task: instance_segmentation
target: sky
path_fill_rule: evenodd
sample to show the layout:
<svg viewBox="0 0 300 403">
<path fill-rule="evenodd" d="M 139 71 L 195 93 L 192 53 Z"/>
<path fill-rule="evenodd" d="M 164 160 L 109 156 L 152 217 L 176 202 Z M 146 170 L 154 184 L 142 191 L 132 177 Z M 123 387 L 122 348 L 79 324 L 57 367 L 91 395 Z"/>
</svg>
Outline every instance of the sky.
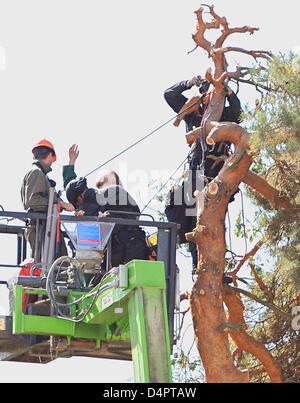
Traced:
<svg viewBox="0 0 300 403">
<path fill-rule="evenodd" d="M 199 74 L 203 75 L 210 64 L 206 54 L 200 48 L 188 54 L 195 46 L 192 36 L 196 29 L 195 12 L 202 2 L 191 0 L 148 0 L 117 0 L 106 2 L 98 0 L 0 0 L 0 117 L 1 149 L 0 168 L 1 178 L 0 205 L 11 211 L 23 211 L 20 196 L 20 188 L 23 177 L 30 168 L 32 161 L 31 149 L 41 138 L 46 138 L 54 144 L 57 156 L 50 177 L 57 182 L 57 190 L 62 188 L 62 166 L 68 163 L 68 148 L 76 142 L 81 152 L 75 166 L 78 175 L 85 175 L 124 149 L 172 118 L 175 114 L 164 101 L 163 92 L 171 85 Z M 290 0 L 283 2 L 254 0 L 247 2 L 214 0 L 215 10 L 221 16 L 225 15 L 231 27 L 248 25 L 261 28 L 254 35 L 238 34 L 228 38 L 226 44 L 253 50 L 270 50 L 276 54 L 291 50 L 300 51 L 299 18 L 300 3 Z M 106 166 L 117 171 L 124 185 L 142 209 L 155 193 L 149 182 L 156 186 L 166 180 L 187 155 L 188 149 L 185 139 L 185 129 L 183 124 L 176 128 L 171 123 Z M 22 381 L 34 375 L 37 382 L 56 382 L 63 378 L 76 382 L 128 382 L 133 376 L 131 363 L 106 362 L 96 359 L 73 358 L 57 360 L 44 366 L 37 365 L 0 362 L 0 382 Z M 0 263 L 15 264 L 15 252 L 10 238 L 1 236 Z M 227 58 L 233 71 L 237 65 L 252 65 L 253 61 L 250 57 L 235 53 Z M 181 283 L 183 288 L 191 287 L 189 260 L 178 255 L 178 260 L 184 267 Z M 241 87 L 239 95 L 242 103 L 253 105 L 257 95 L 254 90 Z M 5 287 L 0 285 L 0 313 L 5 314 L 7 308 Z M 240 208 L 240 199 L 230 206 L 233 221 Z M 87 177 L 89 186 L 94 186 L 99 170 Z M 14 272 L 0 269 L 1 279 L 6 280 Z M 197 93 L 193 89 L 185 94 L 190 97 Z M 253 213 L 248 205 L 248 217 Z M 24 372 L 24 365 L 31 371 Z"/>
</svg>

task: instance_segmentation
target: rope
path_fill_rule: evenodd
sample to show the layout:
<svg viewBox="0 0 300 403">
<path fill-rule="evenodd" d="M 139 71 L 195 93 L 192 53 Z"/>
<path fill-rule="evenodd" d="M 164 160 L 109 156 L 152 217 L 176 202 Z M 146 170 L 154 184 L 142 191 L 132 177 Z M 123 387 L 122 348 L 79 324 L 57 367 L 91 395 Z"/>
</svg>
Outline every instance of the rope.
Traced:
<svg viewBox="0 0 300 403">
<path fill-rule="evenodd" d="M 213 92 L 212 90 L 208 95 L 206 101 L 200 126 L 201 134 L 200 138 L 202 151 L 202 160 L 200 165 L 200 169 L 203 167 L 205 152 L 207 149 L 206 144 L 203 144 L 204 140 L 203 132 L 205 128 L 206 122 L 210 114 L 206 117 L 205 116 L 206 111 L 209 104 L 210 103 L 211 95 Z M 160 188 L 154 195 L 150 200 L 144 207 L 141 213 L 147 208 L 152 201 L 161 191 L 167 184 L 169 181 L 171 179 L 190 156 L 193 152 L 195 148 L 196 147 L 191 147 L 191 149 L 187 156 L 184 160 L 176 169 L 168 179 Z M 197 100 L 184 111 L 185 112 L 194 105 L 200 101 Z M 179 113 L 177 116 L 181 115 Z"/>
<path fill-rule="evenodd" d="M 197 100 L 186 109 L 171 118 L 149 133 L 129 146 L 122 150 L 118 153 L 100 165 L 91 171 L 87 173 L 84 177 L 86 177 L 90 175 L 101 168 L 120 156 L 120 155 L 124 154 L 124 153 L 140 143 L 158 131 L 176 118 L 187 111 L 200 101 Z"/>
<path fill-rule="evenodd" d="M 176 169 L 167 180 L 154 195 L 144 207 L 141 212 L 142 213 L 149 205 L 152 201 L 162 190 L 167 184 L 171 178 L 172 178 L 185 162 L 188 159 L 189 155 L 183 160 L 183 161 Z"/>
<path fill-rule="evenodd" d="M 85 178 L 103 167 L 129 150 L 148 138 L 155 133 L 175 119 L 198 103 L 200 101 L 197 100 L 187 108 L 183 111 L 174 116 L 147 134 L 143 137 L 127 147 L 98 166 L 89 172 L 84 176 Z M 192 148 L 188 155 L 180 165 L 176 169 L 168 179 L 155 194 L 151 199 L 144 207 L 141 213 L 146 209 L 151 202 L 157 195 L 167 184 L 169 181 L 176 173 L 189 157 L 194 149 Z M 210 101 L 210 92 L 208 98 L 206 101 L 205 107 L 201 123 L 201 132 L 205 126 L 206 121 L 209 115 L 204 119 L 203 119 L 207 108 Z M 204 159 L 204 148 L 202 145 L 202 161 L 201 166 L 203 165 Z M 62 191 L 59 192 L 62 193 Z"/>
</svg>

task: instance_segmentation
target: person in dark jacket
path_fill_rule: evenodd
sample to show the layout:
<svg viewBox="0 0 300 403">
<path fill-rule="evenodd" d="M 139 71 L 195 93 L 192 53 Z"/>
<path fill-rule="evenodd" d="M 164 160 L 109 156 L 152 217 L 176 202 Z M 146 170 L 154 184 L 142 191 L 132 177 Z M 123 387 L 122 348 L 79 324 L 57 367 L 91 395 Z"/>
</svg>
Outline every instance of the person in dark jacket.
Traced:
<svg viewBox="0 0 300 403">
<path fill-rule="evenodd" d="M 188 99 L 182 93 L 190 89 L 194 86 L 198 86 L 202 101 L 199 106 L 198 110 L 185 116 L 184 119 L 186 126 L 186 133 L 200 126 L 204 112 L 206 95 L 210 85 L 206 80 L 203 80 L 201 76 L 197 76 L 192 79 L 180 82 L 167 89 L 164 93 L 164 98 L 171 108 L 178 114 Z M 209 181 L 217 176 L 223 165 L 223 162 L 216 165 L 215 160 L 207 157 L 212 156 L 219 157 L 227 154 L 230 143 L 224 144 L 216 143 L 214 147 L 206 145 L 206 149 L 203 154 L 202 149 L 201 140 L 198 139 L 194 150 L 189 158 L 189 164 L 190 170 L 194 171 L 198 169 L 203 162 L 204 166 L 204 175 L 207 179 Z M 225 106 L 221 117 L 220 121 L 228 121 L 238 123 L 240 122 L 241 106 L 239 99 L 231 89 L 227 87 L 226 92 L 226 99 L 228 102 L 229 106 Z M 204 161 L 201 160 L 203 155 Z"/>
<path fill-rule="evenodd" d="M 189 152 L 188 158 L 190 173 L 189 177 L 191 182 L 190 189 L 191 189 L 189 199 L 192 200 L 195 189 L 200 190 L 209 182 L 216 177 L 223 166 L 224 160 L 216 161 L 216 158 L 228 155 L 228 151 L 230 147 L 230 143 L 216 143 L 213 147 L 206 145 L 202 146 L 201 138 L 198 138 L 192 151 Z M 189 113 L 183 118 L 186 125 L 186 132 L 192 131 L 195 128 L 200 127 L 205 110 L 205 104 L 208 91 L 210 84 L 200 76 L 196 76 L 189 80 L 182 81 L 165 90 L 164 97 L 169 106 L 178 114 L 188 100 L 182 93 L 195 86 L 199 87 L 199 91 L 201 95 L 201 102 L 197 111 Z M 240 123 L 241 107 L 240 101 L 236 95 L 228 86 L 226 89 L 226 99 L 229 105 L 224 107 L 220 121 L 227 121 Z M 193 206 L 182 206 L 185 208 L 185 218 L 183 223 L 182 213 L 180 213 L 177 206 L 166 206 L 165 212 L 170 222 L 170 217 L 177 215 L 181 215 L 181 227 L 188 228 L 187 232 L 191 232 L 196 225 L 196 214 L 187 215 L 186 212 L 191 211 L 191 207 L 195 209 L 196 202 Z M 197 251 L 195 243 L 189 242 L 189 249 L 191 253 L 193 262 L 193 274 L 197 267 Z M 202 188 L 199 189 L 199 183 Z"/>
<path fill-rule="evenodd" d="M 109 210 L 110 212 L 110 217 L 133 219 L 139 216 L 140 210 L 138 206 L 134 200 L 124 188 L 118 185 L 112 185 L 102 189 L 98 189 L 88 188 L 86 178 L 79 178 L 69 182 L 66 188 L 66 196 L 70 203 L 78 210 L 82 211 L 84 216 L 96 216 Z M 112 253 L 111 262 L 112 266 L 117 266 L 128 262 L 133 259 L 148 260 L 148 248 L 145 239 L 145 233 L 139 226 L 131 226 L 115 225 L 112 235 Z M 129 213 L 137 213 L 135 215 Z"/>
</svg>

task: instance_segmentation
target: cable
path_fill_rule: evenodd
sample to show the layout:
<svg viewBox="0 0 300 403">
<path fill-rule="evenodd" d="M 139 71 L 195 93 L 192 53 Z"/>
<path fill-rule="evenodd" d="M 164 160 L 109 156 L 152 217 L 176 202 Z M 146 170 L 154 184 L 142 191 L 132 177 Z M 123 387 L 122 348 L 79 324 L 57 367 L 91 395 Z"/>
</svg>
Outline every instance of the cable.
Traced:
<svg viewBox="0 0 300 403">
<path fill-rule="evenodd" d="M 84 177 L 86 177 L 98 170 L 121 155 L 138 144 L 144 140 L 149 137 L 157 131 L 159 130 L 170 122 L 175 118 L 173 116 L 173 118 L 164 123 L 160 126 L 149 133 L 142 138 L 138 140 L 137 141 L 126 148 L 97 167 L 85 175 Z"/>
<path fill-rule="evenodd" d="M 174 116 L 146 135 L 115 155 L 107 160 L 106 161 L 83 176 L 84 178 L 90 175 L 120 156 L 121 155 L 146 139 L 165 126 L 173 120 L 181 115 L 191 108 L 200 101 L 198 100 L 197 100 L 187 108 L 183 111 Z M 60 197 L 65 190 L 65 189 L 57 191 Z"/>
<path fill-rule="evenodd" d="M 176 115 L 171 118 L 149 133 L 129 146 L 112 157 L 91 171 L 87 173 L 84 177 L 86 177 L 98 170 L 112 161 L 127 151 L 146 139 L 165 126 L 173 120 L 181 115 L 191 108 L 199 102 L 199 100 L 197 100 L 187 108 L 184 111 L 180 112 Z"/>
<path fill-rule="evenodd" d="M 58 311 L 61 316 L 57 316 L 73 322 L 79 322 L 83 321 L 90 311 L 91 310 L 100 294 L 109 289 L 112 288 L 114 283 L 108 283 L 99 288 L 95 293 L 90 294 L 86 294 L 83 299 L 93 296 L 93 299 L 91 303 L 88 307 L 85 312 L 82 311 L 78 313 L 76 317 L 75 318 L 71 318 L 63 314 L 62 312 Z"/>
<path fill-rule="evenodd" d="M 144 207 L 141 212 L 142 213 L 148 206 L 161 190 L 166 186 L 169 181 L 176 173 L 178 171 L 188 158 L 191 153 L 191 151 L 188 155 L 183 161 L 176 169 L 167 180 L 161 187 L 154 195 Z"/>
<path fill-rule="evenodd" d="M 46 289 L 49 297 L 56 309 L 59 317 L 73 322 L 79 322 L 83 321 L 94 305 L 99 295 L 106 290 L 110 288 L 114 287 L 114 282 L 107 283 L 102 286 L 101 285 L 106 277 L 107 278 L 110 273 L 111 272 L 107 272 L 102 278 L 99 284 L 99 288 L 95 291 L 91 293 L 83 295 L 83 296 L 69 303 L 63 303 L 57 301 L 54 295 L 53 288 L 53 283 L 52 277 L 56 268 L 58 267 L 58 271 L 56 274 L 56 279 L 58 279 L 59 271 L 62 267 L 62 263 L 67 262 L 71 263 L 73 259 L 67 256 L 62 256 L 55 260 L 51 266 L 48 273 L 46 283 Z M 81 302 L 90 297 L 94 297 L 92 301 L 85 311 L 80 311 L 75 317 L 71 318 L 62 312 L 60 308 L 61 307 L 67 308 L 76 305 Z"/>
</svg>

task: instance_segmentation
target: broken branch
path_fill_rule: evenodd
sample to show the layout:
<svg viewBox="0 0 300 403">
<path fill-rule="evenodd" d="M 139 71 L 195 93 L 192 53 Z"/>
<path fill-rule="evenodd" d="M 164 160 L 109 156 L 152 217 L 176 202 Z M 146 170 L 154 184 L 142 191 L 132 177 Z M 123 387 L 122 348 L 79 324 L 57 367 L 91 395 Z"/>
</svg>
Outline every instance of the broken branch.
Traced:
<svg viewBox="0 0 300 403">
<path fill-rule="evenodd" d="M 256 281 L 259 287 L 264 293 L 271 303 L 274 300 L 274 296 L 270 289 L 269 288 L 262 280 L 258 275 L 258 274 L 252 262 L 250 261 L 249 260 L 249 265 Z"/>
<path fill-rule="evenodd" d="M 232 276 L 234 282 L 236 285 L 236 276 L 239 271 L 246 261 L 253 257 L 261 247 L 263 245 L 264 241 L 262 240 L 260 240 L 252 249 L 251 251 L 244 255 L 244 256 L 238 264 L 236 268 L 232 272 L 228 272 L 229 275 Z"/>
<path fill-rule="evenodd" d="M 273 55 L 272 54 L 270 51 L 263 51 L 251 50 L 247 50 L 242 48 L 236 47 L 227 47 L 223 48 L 217 49 L 215 47 L 214 52 L 218 53 L 223 54 L 230 52 L 237 52 L 247 54 L 251 56 L 256 60 L 258 58 L 264 58 L 269 60 Z"/>
<path fill-rule="evenodd" d="M 224 286 L 224 301 L 228 309 L 228 322 L 233 322 L 237 323 L 241 326 L 241 330 L 229 329 L 230 335 L 236 345 L 241 349 L 256 357 L 262 364 L 269 376 L 270 376 L 271 382 L 276 383 L 282 383 L 282 379 L 280 367 L 278 365 L 275 360 L 263 344 L 257 341 L 244 330 L 246 326 L 244 319 L 244 306 L 240 296 L 236 293 L 239 289 L 231 287 L 227 285 L 228 286 Z"/>
<path fill-rule="evenodd" d="M 300 212 L 300 207 L 293 205 L 291 200 L 287 196 L 283 195 L 275 188 L 270 185 L 265 179 L 260 176 L 249 170 L 243 178 L 243 182 L 247 185 L 251 187 L 270 202 L 273 207 L 277 209 L 282 208 L 291 212 L 298 213 Z"/>
<path fill-rule="evenodd" d="M 273 304 L 269 302 L 263 300 L 259 298 L 253 294 L 243 289 L 241 289 L 237 287 L 229 287 L 232 289 L 236 292 L 239 293 L 243 294 L 248 297 L 252 299 L 260 304 L 265 306 L 289 320 L 293 320 L 293 316 L 292 315 L 288 313 L 283 311 L 279 308 Z"/>
</svg>

